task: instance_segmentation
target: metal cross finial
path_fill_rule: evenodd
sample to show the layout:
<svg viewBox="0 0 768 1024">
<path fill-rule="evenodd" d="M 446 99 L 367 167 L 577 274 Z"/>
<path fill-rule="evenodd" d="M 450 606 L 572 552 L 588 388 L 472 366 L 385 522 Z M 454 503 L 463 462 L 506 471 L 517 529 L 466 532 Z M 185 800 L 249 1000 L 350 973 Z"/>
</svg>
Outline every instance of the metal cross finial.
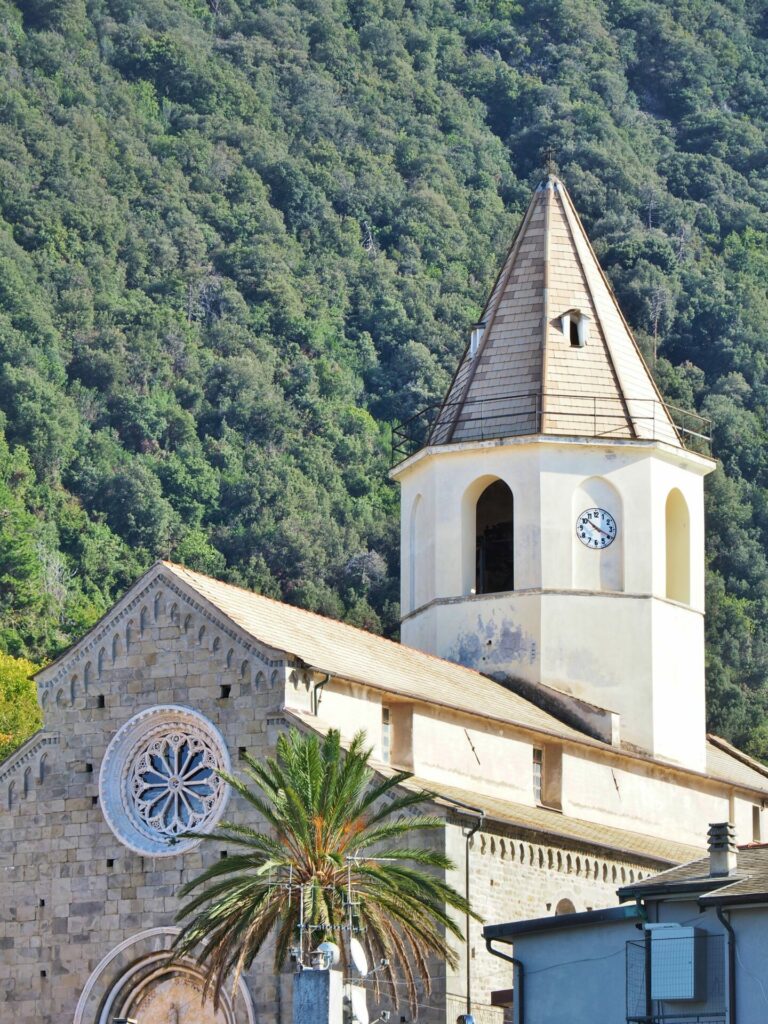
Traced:
<svg viewBox="0 0 768 1024">
<path fill-rule="evenodd" d="M 545 169 L 548 175 L 556 173 L 557 169 L 554 157 L 555 157 L 555 151 L 551 144 L 543 151 Z"/>
</svg>

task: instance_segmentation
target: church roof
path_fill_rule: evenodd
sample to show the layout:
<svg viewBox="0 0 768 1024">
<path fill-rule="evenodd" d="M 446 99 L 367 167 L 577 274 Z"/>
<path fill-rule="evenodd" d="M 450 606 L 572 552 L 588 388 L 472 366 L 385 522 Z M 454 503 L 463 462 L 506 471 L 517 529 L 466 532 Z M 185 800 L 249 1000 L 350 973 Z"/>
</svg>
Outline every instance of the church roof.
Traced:
<svg viewBox="0 0 768 1024">
<path fill-rule="evenodd" d="M 311 667 L 338 677 L 407 698 L 418 700 L 575 740 L 584 740 L 584 735 L 525 699 L 475 671 L 329 618 L 271 599 L 168 562 L 161 562 L 162 569 L 187 585 L 211 603 L 248 634 L 268 647 L 289 653 Z"/>
<path fill-rule="evenodd" d="M 479 344 L 468 346 L 429 437 L 430 445 L 536 433 L 554 435 L 659 440 L 681 447 L 680 438 L 612 292 L 564 184 L 551 174 L 535 191 L 480 318 L 484 327 Z M 571 326 L 581 319 L 587 328 L 584 346 L 571 342 Z"/>
</svg>

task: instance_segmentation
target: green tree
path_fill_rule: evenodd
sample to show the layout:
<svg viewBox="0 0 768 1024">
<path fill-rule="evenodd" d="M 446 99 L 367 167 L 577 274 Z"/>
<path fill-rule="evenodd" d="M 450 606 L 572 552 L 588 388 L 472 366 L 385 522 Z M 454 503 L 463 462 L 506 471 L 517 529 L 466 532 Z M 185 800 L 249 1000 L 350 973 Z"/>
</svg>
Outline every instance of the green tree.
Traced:
<svg viewBox="0 0 768 1024">
<path fill-rule="evenodd" d="M 23 658 L 16 658 L 0 652 L 0 761 L 6 757 L 41 726 L 42 718 L 36 695 L 36 686 L 31 676 L 41 667 Z"/>
<path fill-rule="evenodd" d="M 427 847 L 401 845 L 415 833 L 442 827 L 441 819 L 412 812 L 431 795 L 418 791 L 395 794 L 397 787 L 412 776 L 401 771 L 384 780 L 374 779 L 363 731 L 356 734 L 347 752 L 342 751 L 339 732 L 332 729 L 323 740 L 292 730 L 278 739 L 276 756 L 261 763 L 246 755 L 246 773 L 256 790 L 228 775 L 226 779 L 251 809 L 270 826 L 270 832 L 228 822 L 202 838 L 208 842 L 235 844 L 240 853 L 218 861 L 181 889 L 181 895 L 197 894 L 178 911 L 177 920 L 186 921 L 174 945 L 178 956 L 194 954 L 207 971 L 207 986 L 216 999 L 227 976 L 232 975 L 234 985 L 271 934 L 275 933 L 275 969 L 280 970 L 290 947 L 300 945 L 300 906 L 314 945 L 325 939 L 341 943 L 344 925 L 352 924 L 375 962 L 385 958 L 394 993 L 396 975 L 405 979 L 411 1005 L 415 1009 L 417 974 L 429 991 L 428 954 L 434 954 L 455 967 L 457 958 L 445 934 L 462 937 L 447 908 L 467 913 L 466 900 L 439 876 L 453 866 L 446 856 Z"/>
</svg>

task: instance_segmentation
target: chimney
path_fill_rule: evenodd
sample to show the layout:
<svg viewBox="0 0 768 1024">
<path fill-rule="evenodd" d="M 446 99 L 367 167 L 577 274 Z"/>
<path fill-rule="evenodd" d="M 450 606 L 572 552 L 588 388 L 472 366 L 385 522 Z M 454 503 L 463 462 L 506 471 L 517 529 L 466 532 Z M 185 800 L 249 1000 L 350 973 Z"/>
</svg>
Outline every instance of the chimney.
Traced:
<svg viewBox="0 0 768 1024">
<path fill-rule="evenodd" d="M 708 841 L 710 868 L 710 876 L 715 877 L 729 876 L 735 873 L 737 866 L 737 852 L 735 840 L 735 827 L 731 822 L 711 823 L 708 830 Z"/>
</svg>

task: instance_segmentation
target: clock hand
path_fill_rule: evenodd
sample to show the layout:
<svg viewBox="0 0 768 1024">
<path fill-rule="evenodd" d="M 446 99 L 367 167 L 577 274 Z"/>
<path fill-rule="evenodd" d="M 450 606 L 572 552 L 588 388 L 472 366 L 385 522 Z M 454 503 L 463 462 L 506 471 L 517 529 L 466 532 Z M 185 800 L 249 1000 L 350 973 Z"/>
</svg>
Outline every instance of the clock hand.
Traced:
<svg viewBox="0 0 768 1024">
<path fill-rule="evenodd" d="M 604 530 L 593 521 L 590 521 L 589 525 L 594 529 L 602 533 L 606 536 L 610 537 L 612 535 L 608 531 Z"/>
</svg>

